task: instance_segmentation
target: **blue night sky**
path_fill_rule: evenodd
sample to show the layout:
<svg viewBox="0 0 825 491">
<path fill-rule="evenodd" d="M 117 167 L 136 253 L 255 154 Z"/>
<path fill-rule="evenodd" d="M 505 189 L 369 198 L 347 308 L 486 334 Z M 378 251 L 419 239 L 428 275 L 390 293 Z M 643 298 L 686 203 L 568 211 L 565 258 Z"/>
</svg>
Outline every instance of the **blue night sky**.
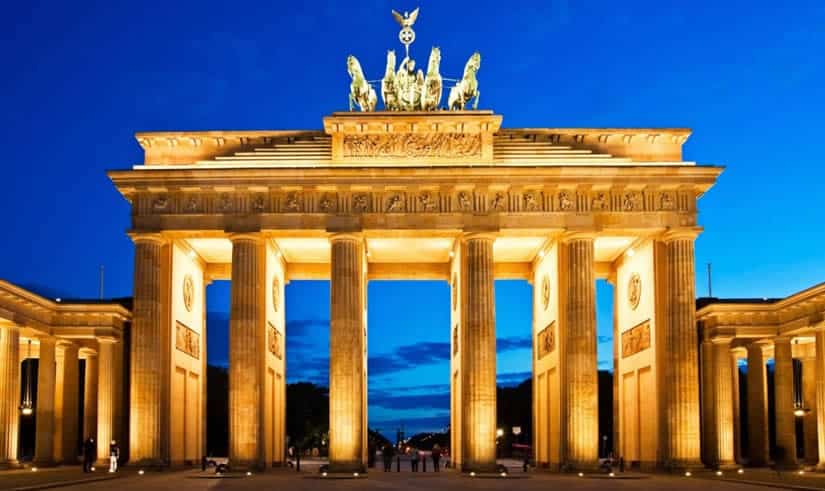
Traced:
<svg viewBox="0 0 825 491">
<path fill-rule="evenodd" d="M 390 8 L 412 10 L 417 4 L 408 0 L 360 2 L 265 2 L 237 5 L 214 1 L 9 2 L 0 21 L 0 49 L 6 74 L 0 78 L 0 139 L 2 162 L 0 277 L 51 296 L 96 297 L 99 265 L 106 266 L 106 296 L 132 295 L 133 246 L 124 233 L 129 226 L 129 208 L 105 176 L 105 170 L 127 168 L 142 159 L 133 135 L 138 130 L 321 128 L 321 116 L 345 108 L 349 82 L 344 63 L 349 53 L 357 55 L 370 79 L 382 76 L 386 49 L 400 49 Z M 441 2 L 422 0 L 413 55 L 422 66 L 432 45 L 442 47 L 442 75 L 458 76 L 472 51 L 481 51 L 481 106 L 503 114 L 505 127 L 691 127 L 695 132 L 685 146 L 685 159 L 728 166 L 718 183 L 700 202 L 700 221 L 706 230 L 697 241 L 697 294 L 706 295 L 705 264 L 712 261 L 716 296 L 781 297 L 825 280 L 822 130 L 825 99 L 825 5 L 820 1 L 577 1 Z M 387 431 L 403 420 L 409 431 L 441 427 L 448 421 L 449 293 L 447 282 L 371 282 L 369 286 L 370 423 Z M 288 380 L 325 381 L 329 313 L 328 282 L 293 282 L 287 286 Z M 500 383 L 518 383 L 530 371 L 531 286 L 523 281 L 496 282 Z M 218 282 L 209 287 L 209 361 L 225 364 L 229 283 Z M 598 284 L 600 364 L 611 361 L 611 288 Z"/>
</svg>

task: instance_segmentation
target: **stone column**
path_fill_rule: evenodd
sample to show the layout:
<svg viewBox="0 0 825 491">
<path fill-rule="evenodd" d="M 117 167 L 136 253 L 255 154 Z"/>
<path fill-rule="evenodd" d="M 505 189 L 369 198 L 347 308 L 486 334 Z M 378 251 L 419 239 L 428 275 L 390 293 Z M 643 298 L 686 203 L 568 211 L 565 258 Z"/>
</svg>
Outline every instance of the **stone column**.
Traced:
<svg viewBox="0 0 825 491">
<path fill-rule="evenodd" d="M 666 289 L 665 294 L 666 325 L 664 331 L 664 347 L 668 362 L 665 366 L 665 395 L 666 407 L 665 411 L 666 459 L 671 467 L 691 467 L 700 465 L 700 408 L 699 401 L 697 333 L 695 318 L 695 287 L 694 242 L 697 233 L 696 229 L 670 231 L 664 235 L 666 253 L 665 264 Z"/>
<path fill-rule="evenodd" d="M 366 412 L 365 397 L 366 391 L 364 357 L 365 343 L 364 310 L 365 284 L 363 275 L 365 256 L 363 238 L 358 234 L 339 234 L 331 237 L 331 310 L 330 337 L 330 417 L 330 445 L 329 450 L 330 470 L 334 472 L 361 472 L 365 468 L 363 442 L 367 430 L 364 426 Z"/>
<path fill-rule="evenodd" d="M 53 449 L 52 457 L 52 461 L 56 463 L 63 461 L 63 422 L 64 412 L 63 408 L 64 396 L 64 387 L 63 378 L 65 371 L 64 355 L 65 347 L 69 342 L 62 340 L 56 342 L 55 358 L 56 362 L 55 393 L 53 435 L 53 441 L 52 445 Z"/>
<path fill-rule="evenodd" d="M 34 461 L 37 465 L 44 466 L 54 464 L 54 447 L 53 442 L 54 436 L 56 372 L 56 339 L 45 336 L 40 338 L 38 372 L 36 418 L 36 436 Z"/>
<path fill-rule="evenodd" d="M 794 408 L 794 387 L 793 364 L 791 345 L 791 339 L 787 337 L 779 337 L 774 340 L 774 357 L 775 365 L 774 386 L 775 412 L 776 446 L 782 449 L 779 453 L 778 464 L 787 467 L 796 465 L 796 444 Z"/>
<path fill-rule="evenodd" d="M 462 471 L 496 471 L 496 354 L 494 272 L 493 249 L 494 236 L 490 234 L 467 234 L 462 238 L 461 271 L 462 276 L 461 301 L 462 326 L 460 346 L 462 367 L 463 445 Z"/>
<path fill-rule="evenodd" d="M 264 282 L 265 262 L 265 250 L 262 237 L 255 234 L 240 234 L 232 236 L 232 273 L 229 353 L 229 458 L 234 466 L 245 468 L 261 468 L 265 465 L 263 425 L 263 371 L 265 340 L 265 286 Z"/>
<path fill-rule="evenodd" d="M 564 428 L 565 464 L 574 468 L 595 468 L 598 464 L 598 392 L 595 294 L 594 257 L 594 236 L 580 234 L 571 234 L 563 238 L 559 271 L 565 286 L 562 296 L 561 319 L 563 356 L 565 393 L 564 410 Z"/>
<path fill-rule="evenodd" d="M 749 455 L 749 466 L 765 466 L 769 464 L 769 455 L 767 401 L 767 387 L 765 362 L 762 345 L 750 343 L 747 347 L 748 358 L 747 387 L 748 413 Z"/>
<path fill-rule="evenodd" d="M 739 380 L 739 369 L 738 362 L 739 356 L 738 349 L 731 351 L 730 357 L 732 381 L 733 423 L 733 438 L 734 460 L 737 464 L 742 462 L 741 433 L 740 389 Z"/>
<path fill-rule="evenodd" d="M 97 420 L 98 416 L 97 412 L 98 400 L 98 361 L 96 352 L 87 351 L 85 362 L 84 387 L 84 422 L 82 434 L 84 441 L 90 437 L 97 439 Z"/>
<path fill-rule="evenodd" d="M 10 324 L 2 324 L 0 328 L 0 466 L 5 467 L 17 466 L 20 392 L 21 376 L 20 372 L 19 333 L 18 327 Z"/>
<path fill-rule="evenodd" d="M 168 339 L 168 334 L 163 331 L 168 322 L 164 315 L 164 276 L 168 274 L 164 258 L 165 239 L 158 234 L 141 234 L 133 237 L 135 245 L 134 300 L 130 355 L 130 415 L 129 428 L 130 462 L 150 465 L 163 463 L 164 447 L 162 439 L 168 438 L 163 409 L 170 382 L 164 377 L 167 358 L 172 348 L 164 342 Z"/>
<path fill-rule="evenodd" d="M 816 398 L 816 360 L 814 356 L 807 356 L 802 359 L 802 396 L 803 406 L 807 411 L 803 419 L 803 430 L 805 463 L 811 465 L 816 465 L 819 460 L 818 450 Z"/>
<path fill-rule="evenodd" d="M 817 465 L 817 470 L 821 471 L 825 470 L 825 326 L 821 325 L 815 331 L 815 361 L 816 367 L 815 371 L 816 379 L 816 411 L 817 425 L 818 447 L 818 455 L 819 461 Z"/>
<path fill-rule="evenodd" d="M 63 464 L 76 464 L 79 453 L 79 368 L 78 347 L 73 344 L 66 344 L 63 350 L 63 392 L 62 439 L 62 446 L 63 454 L 61 459 Z"/>
<path fill-rule="evenodd" d="M 716 405 L 716 385 L 714 365 L 715 360 L 714 345 L 710 338 L 702 339 L 700 356 L 702 371 L 701 369 L 702 387 L 701 393 L 702 401 L 702 418 L 701 422 L 702 438 L 702 459 L 707 465 L 714 466 L 718 463 L 717 444 L 716 415 L 715 411 Z"/>
<path fill-rule="evenodd" d="M 115 377 L 114 354 L 117 339 L 99 338 L 98 376 L 97 389 L 98 393 L 97 402 L 97 454 L 99 465 L 103 466 L 108 462 L 109 446 L 114 437 L 115 420 L 114 415 L 115 392 L 116 388 L 114 383 Z"/>
<path fill-rule="evenodd" d="M 714 338 L 713 343 L 714 360 L 713 364 L 714 400 L 715 410 L 714 408 L 716 436 L 716 446 L 715 450 L 716 462 L 719 467 L 731 467 L 734 463 L 734 451 L 733 446 L 734 442 L 733 401 L 732 379 L 730 357 L 730 338 Z"/>
</svg>

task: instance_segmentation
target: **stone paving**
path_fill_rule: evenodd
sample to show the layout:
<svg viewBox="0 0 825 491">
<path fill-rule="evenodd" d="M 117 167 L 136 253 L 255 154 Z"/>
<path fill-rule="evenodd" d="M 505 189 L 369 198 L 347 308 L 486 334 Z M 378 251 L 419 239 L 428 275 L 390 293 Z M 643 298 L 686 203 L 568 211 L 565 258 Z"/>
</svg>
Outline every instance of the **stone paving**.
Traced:
<svg viewBox="0 0 825 491">
<path fill-rule="evenodd" d="M 720 478 L 709 472 L 702 472 L 691 477 L 663 475 L 618 474 L 614 479 L 603 475 L 584 476 L 531 473 L 510 473 L 507 478 L 493 477 L 467 477 L 450 470 L 439 473 L 412 473 L 408 471 L 387 473 L 372 471 L 368 477 L 323 478 L 313 473 L 299 473 L 286 469 L 277 470 L 248 476 L 244 474 L 215 475 L 213 471 L 146 472 L 140 476 L 135 468 L 118 472 L 116 480 L 109 480 L 107 475 L 94 476 L 107 480 L 79 483 L 61 488 L 68 490 L 86 490 L 93 491 L 115 489 L 119 491 L 144 490 L 176 491 L 187 490 L 238 490 L 287 489 L 291 491 L 314 490 L 383 489 L 412 490 L 429 489 L 462 490 L 511 490 L 515 487 L 524 491 L 560 489 L 567 491 L 585 490 L 642 489 L 666 489 L 670 491 L 685 491 L 706 489 L 723 490 L 774 489 L 778 485 L 785 487 L 789 485 L 804 486 L 796 489 L 825 489 L 825 476 L 819 475 L 792 476 L 788 474 L 779 475 L 769 471 L 749 471 L 742 476 L 726 475 Z M 24 484 L 21 479 L 25 472 L 0 472 L 0 489 L 16 489 L 37 484 L 46 485 L 51 482 L 64 482 L 67 477 L 81 479 L 88 477 L 78 469 L 45 470 Z M 746 481 L 763 480 L 772 487 L 731 482 L 726 479 Z"/>
</svg>

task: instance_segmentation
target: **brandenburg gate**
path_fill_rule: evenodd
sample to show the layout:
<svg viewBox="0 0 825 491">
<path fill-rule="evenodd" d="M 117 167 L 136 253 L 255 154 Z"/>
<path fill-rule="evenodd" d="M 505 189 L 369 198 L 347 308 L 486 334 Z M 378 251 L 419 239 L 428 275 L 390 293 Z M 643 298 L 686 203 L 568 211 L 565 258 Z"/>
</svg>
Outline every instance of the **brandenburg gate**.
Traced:
<svg viewBox="0 0 825 491">
<path fill-rule="evenodd" d="M 615 284 L 616 374 L 621 439 L 646 463 L 665 465 L 698 465 L 700 454 L 698 355 L 694 311 L 694 240 L 698 234 L 696 200 L 712 185 L 722 169 L 682 161 L 681 147 L 690 132 L 680 129 L 501 129 L 502 116 L 489 111 L 335 112 L 323 119 L 324 131 L 232 131 L 140 133 L 136 136 L 146 155 L 143 164 L 108 175 L 132 206 L 132 236 L 136 249 L 131 384 L 131 460 L 169 463 L 199 456 L 200 449 L 186 448 L 200 426 L 198 408 L 186 403 L 201 392 L 204 378 L 199 358 L 205 351 L 205 285 L 216 279 L 231 279 L 230 364 L 230 458 L 234 465 L 261 466 L 282 461 L 284 453 L 284 284 L 297 279 L 331 280 L 330 371 L 330 470 L 363 469 L 367 458 L 366 283 L 376 279 L 439 279 L 451 284 L 451 332 L 452 448 L 454 461 L 467 471 L 495 468 L 496 397 L 495 278 L 522 278 L 534 284 L 534 408 L 536 461 L 542 466 L 582 468 L 596 465 L 598 446 L 595 282 L 605 277 Z"/>
</svg>

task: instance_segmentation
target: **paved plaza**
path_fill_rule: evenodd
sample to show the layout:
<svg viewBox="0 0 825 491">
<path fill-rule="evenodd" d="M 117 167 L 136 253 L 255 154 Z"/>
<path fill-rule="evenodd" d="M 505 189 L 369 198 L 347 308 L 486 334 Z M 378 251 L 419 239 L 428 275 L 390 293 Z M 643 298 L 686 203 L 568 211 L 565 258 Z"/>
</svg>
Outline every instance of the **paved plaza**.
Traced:
<svg viewBox="0 0 825 491">
<path fill-rule="evenodd" d="M 63 483 L 70 479 L 78 479 L 77 484 L 60 487 L 69 490 L 103 490 L 116 489 L 120 491 L 139 490 L 242 490 L 287 489 L 291 491 L 310 490 L 383 489 L 492 489 L 511 490 L 514 486 L 525 491 L 556 489 L 575 490 L 640 489 L 667 489 L 671 491 L 706 489 L 710 487 L 715 490 L 751 490 L 784 488 L 791 489 L 825 489 L 825 476 L 818 474 L 806 474 L 802 476 L 787 474 L 780 475 L 768 470 L 748 470 L 745 476 L 732 475 L 719 478 L 707 470 L 691 477 L 642 474 L 625 474 L 611 479 L 604 475 L 584 476 L 537 473 L 513 473 L 505 478 L 481 477 L 472 478 L 449 470 L 436 474 L 431 472 L 414 474 L 408 471 L 385 473 L 373 470 L 368 477 L 350 478 L 323 478 L 314 473 L 297 473 L 286 469 L 248 476 L 241 474 L 215 475 L 213 471 L 147 472 L 140 476 L 135 469 L 127 469 L 110 479 L 107 474 L 85 475 L 74 467 L 41 471 L 36 475 L 27 471 L 5 472 L 0 475 L 0 489 L 43 489 L 50 484 Z M 753 481 L 761 481 L 769 485 L 759 486 Z"/>
</svg>

